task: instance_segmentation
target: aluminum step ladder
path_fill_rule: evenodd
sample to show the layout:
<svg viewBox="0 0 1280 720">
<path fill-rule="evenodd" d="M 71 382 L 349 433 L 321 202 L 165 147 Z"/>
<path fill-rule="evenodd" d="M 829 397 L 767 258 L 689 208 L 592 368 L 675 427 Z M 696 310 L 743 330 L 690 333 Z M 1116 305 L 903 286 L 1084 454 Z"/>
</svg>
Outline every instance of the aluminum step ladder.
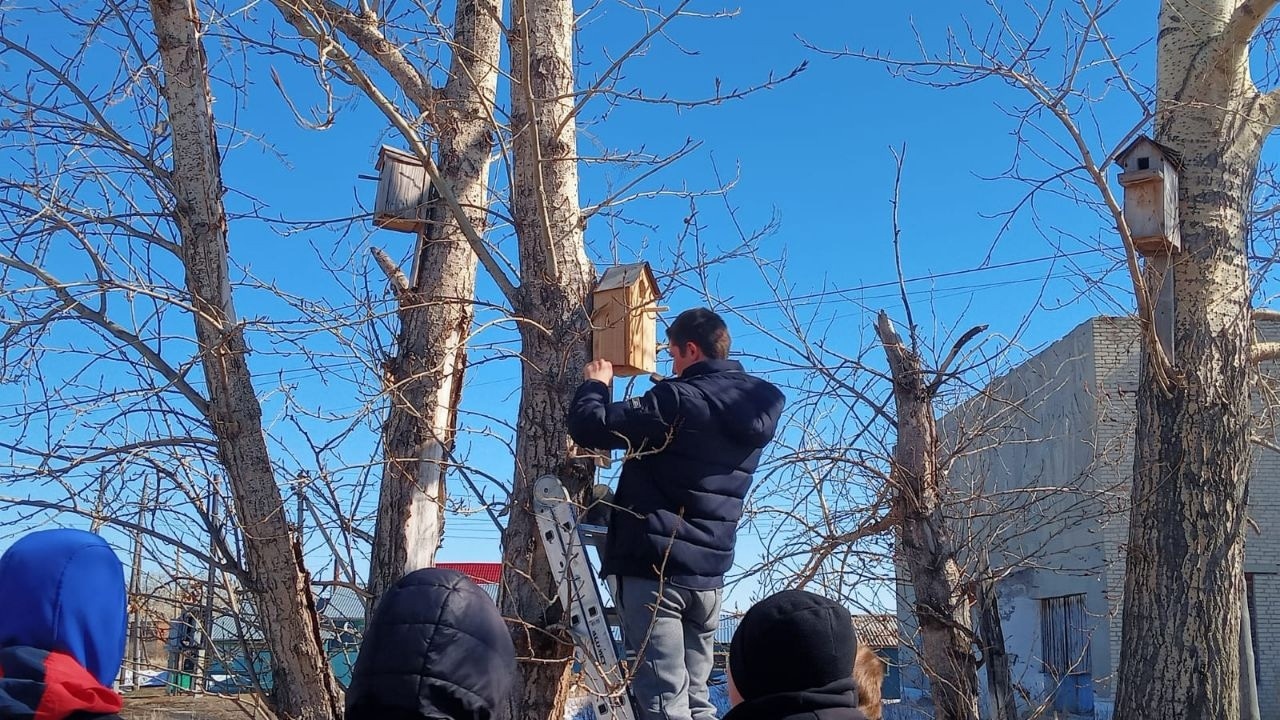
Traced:
<svg viewBox="0 0 1280 720">
<path fill-rule="evenodd" d="M 576 508 L 558 477 L 547 475 L 539 478 L 534 485 L 534 510 L 540 539 L 557 585 L 557 590 L 575 647 L 575 655 L 582 668 L 588 690 L 592 696 L 592 707 L 597 720 L 634 720 L 635 716 L 626 683 L 627 676 L 617 654 L 598 583 L 586 551 L 585 535 L 593 546 L 604 536 L 605 528 L 579 525 Z"/>
</svg>

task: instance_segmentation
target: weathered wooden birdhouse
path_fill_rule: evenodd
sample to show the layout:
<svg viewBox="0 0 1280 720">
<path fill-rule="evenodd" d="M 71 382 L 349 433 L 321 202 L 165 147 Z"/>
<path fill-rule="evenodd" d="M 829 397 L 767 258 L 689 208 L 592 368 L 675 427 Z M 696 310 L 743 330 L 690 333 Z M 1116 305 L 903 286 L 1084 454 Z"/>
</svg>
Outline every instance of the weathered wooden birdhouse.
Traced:
<svg viewBox="0 0 1280 720">
<path fill-rule="evenodd" d="M 1180 156 L 1173 150 L 1152 140 L 1144 135 L 1139 137 L 1117 156 L 1116 163 L 1123 169 L 1117 179 L 1124 189 L 1123 214 L 1138 252 L 1145 256 L 1174 254 L 1181 249 L 1178 209 L 1178 180 L 1181 163 Z"/>
<path fill-rule="evenodd" d="M 374 223 L 376 227 L 405 232 L 417 232 L 425 221 L 429 182 L 425 168 L 416 155 L 384 145 L 380 150 L 376 166 L 379 176 L 374 212 Z"/>
<path fill-rule="evenodd" d="M 644 262 L 611 267 L 605 273 L 593 293 L 593 357 L 609 360 L 613 364 L 615 376 L 647 375 L 656 371 L 657 334 L 656 327 L 659 295 L 656 282 L 648 264 Z"/>
</svg>

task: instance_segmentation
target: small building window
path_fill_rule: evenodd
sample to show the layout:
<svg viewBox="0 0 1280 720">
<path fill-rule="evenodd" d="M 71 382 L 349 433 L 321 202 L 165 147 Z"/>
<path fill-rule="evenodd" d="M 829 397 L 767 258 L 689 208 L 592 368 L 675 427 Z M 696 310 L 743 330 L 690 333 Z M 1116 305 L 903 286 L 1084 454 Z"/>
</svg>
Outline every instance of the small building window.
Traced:
<svg viewBox="0 0 1280 720">
<path fill-rule="evenodd" d="M 1142 157 L 1137 159 L 1137 165 L 1139 170 L 1146 170 L 1150 168 L 1150 158 L 1146 157 Z"/>
<path fill-rule="evenodd" d="M 1089 633 L 1091 625 L 1085 611 L 1085 594 L 1042 599 L 1042 622 L 1043 656 L 1045 672 L 1057 678 L 1090 672 Z"/>
<path fill-rule="evenodd" d="M 1052 703 L 1055 710 L 1067 713 L 1091 714 L 1093 710 L 1093 691 L 1091 673 L 1090 635 L 1093 627 L 1086 612 L 1086 594 L 1041 599 L 1041 624 L 1043 669 L 1053 689 Z"/>
</svg>

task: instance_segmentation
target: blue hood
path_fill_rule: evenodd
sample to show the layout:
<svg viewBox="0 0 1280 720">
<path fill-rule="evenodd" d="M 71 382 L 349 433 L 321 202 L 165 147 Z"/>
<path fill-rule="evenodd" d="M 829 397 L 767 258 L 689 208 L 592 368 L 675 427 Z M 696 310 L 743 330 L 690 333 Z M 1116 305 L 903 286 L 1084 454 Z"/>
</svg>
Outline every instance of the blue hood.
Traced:
<svg viewBox="0 0 1280 720">
<path fill-rule="evenodd" d="M 75 529 L 54 529 L 32 533 L 20 539 L 0 557 L 0 648 L 22 646 L 65 653 L 71 656 L 103 685 L 109 687 L 113 684 L 124 657 L 127 628 L 126 590 L 122 565 L 108 544 L 95 534 Z"/>
</svg>

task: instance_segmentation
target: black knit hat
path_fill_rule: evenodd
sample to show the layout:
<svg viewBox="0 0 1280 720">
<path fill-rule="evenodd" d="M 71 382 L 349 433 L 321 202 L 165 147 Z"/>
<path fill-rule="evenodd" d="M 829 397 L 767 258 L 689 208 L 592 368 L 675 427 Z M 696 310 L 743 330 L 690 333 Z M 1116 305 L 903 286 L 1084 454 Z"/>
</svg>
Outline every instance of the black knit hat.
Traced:
<svg viewBox="0 0 1280 720">
<path fill-rule="evenodd" d="M 797 692 L 821 687 L 852 676 L 857 644 L 850 613 L 838 603 L 807 591 L 791 590 L 775 594 L 754 605 L 744 616 L 731 641 L 729 664 L 734 685 L 744 700 L 780 693 Z"/>
</svg>

